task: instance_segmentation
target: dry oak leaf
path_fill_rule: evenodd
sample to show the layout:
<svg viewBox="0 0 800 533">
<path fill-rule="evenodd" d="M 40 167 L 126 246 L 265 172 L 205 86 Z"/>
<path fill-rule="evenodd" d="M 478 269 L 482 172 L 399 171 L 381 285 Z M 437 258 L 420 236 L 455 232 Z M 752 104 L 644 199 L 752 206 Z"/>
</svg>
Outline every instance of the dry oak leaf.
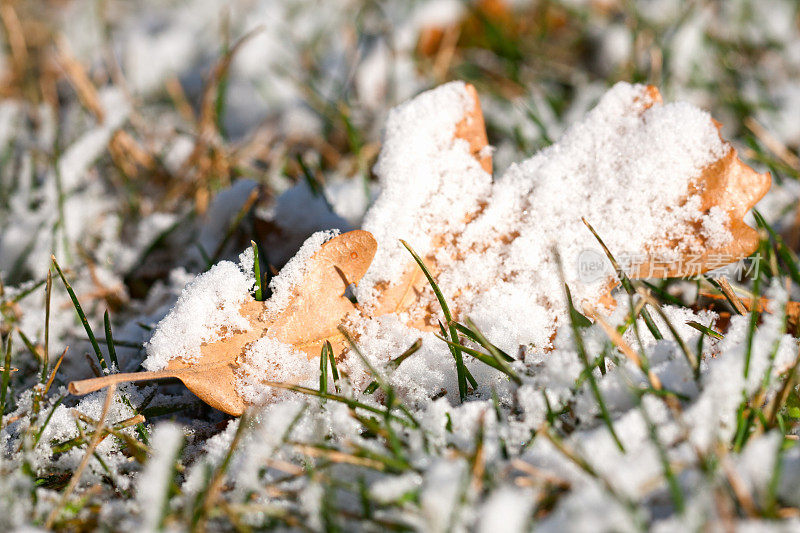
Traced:
<svg viewBox="0 0 800 533">
<path fill-rule="evenodd" d="M 357 308 L 345 295 L 348 286 L 359 281 L 370 265 L 376 249 L 375 239 L 366 231 L 357 230 L 334 237 L 307 261 L 304 278 L 296 284 L 289 302 L 283 311 L 273 318 L 265 317 L 265 303 L 248 298 L 239 311 L 251 324 L 248 332 L 236 332 L 215 342 L 204 344 L 199 357 L 189 363 L 178 357 L 171 360 L 166 369 L 160 371 L 110 374 L 99 378 L 70 382 L 69 387 L 70 393 L 81 395 L 118 383 L 170 378 L 177 378 L 202 400 L 214 408 L 236 416 L 242 414 L 247 406 L 236 386 L 236 373 L 248 345 L 265 336 L 273 337 L 280 342 L 290 344 L 310 357 L 318 357 L 324 341 L 330 341 L 336 353 L 343 351 L 343 339 L 337 328 Z"/>
<path fill-rule="evenodd" d="M 716 246 L 703 237 L 697 224 L 686 227 L 680 237 L 661 236 L 658 243 L 673 247 L 689 243 L 694 250 L 690 257 L 683 257 L 678 261 L 664 262 L 653 256 L 635 265 L 630 273 L 632 278 L 666 277 L 679 277 L 696 275 L 728 265 L 755 252 L 759 244 L 759 233 L 742 221 L 745 215 L 768 191 L 771 185 L 771 176 L 768 172 L 758 173 L 739 159 L 737 151 L 722 139 L 729 149 L 724 156 L 703 169 L 701 174 L 691 182 L 687 197 L 694 196 L 699 197 L 699 210 L 707 215 L 713 207 L 721 208 L 727 216 L 732 239 L 726 244 Z M 656 86 L 648 86 L 646 108 L 662 104 L 662 98 Z M 722 124 L 714 121 L 719 133 Z"/>
<path fill-rule="evenodd" d="M 424 276 L 404 251 L 397 255 L 397 240 L 411 230 L 431 271 L 448 281 L 458 269 L 474 270 L 494 252 L 496 261 L 503 263 L 505 255 L 533 232 L 525 206 L 516 206 L 521 227 L 510 223 L 498 229 L 490 242 L 475 240 L 483 225 L 493 228 L 491 218 L 498 194 L 491 177 L 491 158 L 478 97 L 472 85 L 453 83 L 434 90 L 402 106 L 393 127 L 411 136 L 420 135 L 422 139 L 387 138 L 376 170 L 382 179 L 396 172 L 393 164 L 406 164 L 415 157 L 414 149 L 423 149 L 443 140 L 426 138 L 424 110 L 435 116 L 450 113 L 446 126 L 451 136 L 441 155 L 453 165 L 438 166 L 436 154 L 410 170 L 418 176 L 437 175 L 433 190 L 423 192 L 412 190 L 426 182 L 407 183 L 402 175 L 382 184 L 384 190 L 365 220 L 364 227 L 374 232 L 356 231 L 332 239 L 309 262 L 306 279 L 297 285 L 292 304 L 279 316 L 266 321 L 262 302 L 247 301 L 240 310 L 253 326 L 246 332 L 237 332 L 221 340 L 203 346 L 199 360 L 190 363 L 174 358 L 165 371 L 114 375 L 69 384 L 72 392 L 80 395 L 118 382 L 176 377 L 211 406 L 237 416 L 248 406 L 236 386 L 236 373 L 248 345 L 265 336 L 287 344 L 311 357 L 318 357 L 323 341 L 330 340 L 339 359 L 346 349 L 336 329 L 344 320 L 398 314 L 407 325 L 422 330 L 435 330 L 438 310 Z M 721 141 L 726 154 L 706 166 L 686 188 L 681 201 L 693 201 L 702 214 L 716 208 L 724 212 L 732 238 L 723 245 L 711 242 L 699 223 L 689 221 L 684 228 L 669 227 L 652 239 L 662 247 L 692 250 L 694 273 L 722 266 L 710 258 L 723 256 L 726 264 L 752 253 L 758 243 L 757 234 L 742 221 L 745 212 L 763 196 L 769 186 L 769 174 L 759 175 L 743 164 L 729 145 Z M 620 111 L 628 114 L 635 125 L 644 121 L 647 110 L 662 103 L 655 87 L 625 86 L 617 92 L 636 96 Z M 533 263 L 518 271 L 507 270 L 496 282 L 504 284 L 535 279 L 539 263 Z M 463 284 L 448 295 L 455 316 L 471 312 L 467 303 L 462 307 L 462 294 L 476 294 L 472 287 Z M 346 288 L 366 275 L 366 288 L 360 309 L 343 296 Z M 430 220 L 440 193 L 449 202 L 448 221 L 436 220 L 420 229 L 418 220 Z M 381 267 L 371 277 L 367 272 L 374 255 L 379 267 L 399 263 L 400 269 L 387 278 Z M 437 98 L 462 100 L 461 116 L 457 116 L 441 106 Z M 391 203 L 418 194 L 416 210 Z M 543 305 L 543 316 L 551 325 L 557 321 L 551 317 L 556 300 Z M 531 184 L 522 203 L 536 202 L 536 191 Z M 674 269 L 660 271 L 672 276 L 687 272 Z M 606 278 L 607 290 L 617 281 L 613 276 Z M 498 318 L 513 323 L 513 315 Z M 603 290 L 593 293 L 602 302 Z M 546 294 L 549 286 L 538 289 Z M 635 275 L 648 272 L 642 268 Z"/>
<path fill-rule="evenodd" d="M 691 200 L 700 216 L 707 216 L 713 211 L 723 214 L 731 238 L 722 244 L 710 238 L 698 220 L 689 220 L 663 228 L 662 233 L 653 235 L 646 247 L 637 251 L 637 261 L 628 265 L 627 272 L 631 278 L 677 277 L 700 274 L 734 262 L 753 253 L 757 248 L 759 240 L 758 233 L 744 223 L 743 217 L 768 191 L 771 181 L 769 173 L 759 174 L 742 162 L 733 147 L 719 136 L 719 124 L 711 119 L 724 155 L 704 167 L 689 183 L 674 207 L 679 208 Z M 468 232 L 486 216 L 487 205 L 495 201 L 491 194 L 477 197 L 475 210 L 446 214 L 464 221 L 463 227 L 443 233 L 430 232 L 427 236 L 430 245 L 424 252 L 425 262 L 434 275 L 449 275 L 465 262 L 466 257 L 490 253 L 502 254 L 520 238 L 520 228 L 513 226 L 496 235 L 493 243 L 462 244 L 463 234 Z M 372 299 L 373 313 L 377 315 L 415 309 L 404 322 L 421 330 L 438 330 L 436 302 L 431 296 L 426 279 L 413 261 L 407 258 L 405 267 L 400 275 L 376 283 L 380 293 Z M 490 174 L 492 164 L 479 101 L 474 88 L 467 84 L 464 91 L 474 102 L 455 127 L 455 136 L 467 141 L 470 154 L 477 159 L 484 170 Z M 664 105 L 657 87 L 645 86 L 629 104 L 634 109 L 630 113 L 644 122 L 652 119 L 645 114 L 649 109 Z M 610 272 L 596 300 L 608 308 L 615 304 L 609 293 L 619 284 L 617 276 Z M 459 289 L 448 295 L 454 316 L 459 317 L 462 309 Z M 392 246 L 384 234 L 379 240 L 379 247 Z M 364 227 L 379 235 L 381 229 L 370 226 L 368 216 Z M 664 249 L 674 252 L 668 260 L 661 257 Z M 458 180 L 462 177 L 454 171 L 447 179 Z M 577 220 L 581 216 L 579 203 L 575 208 Z M 391 189 L 392 184 L 381 183 L 385 189 Z M 397 196 L 397 191 L 389 190 L 388 194 Z M 443 257 L 450 265 L 441 265 Z M 407 238 L 396 234 L 395 238 Z"/>
<path fill-rule="evenodd" d="M 756 306 L 756 312 L 761 313 L 777 313 L 782 311 L 785 315 L 787 332 L 795 336 L 800 336 L 800 302 L 790 300 L 786 302 L 784 309 L 778 309 L 772 300 L 761 296 Z M 700 291 L 699 296 L 705 299 L 710 300 L 711 308 L 717 312 L 720 317 L 717 327 L 723 334 L 727 329 L 730 322 L 731 314 L 719 305 L 729 303 L 726 296 L 706 291 Z M 750 312 L 753 307 L 753 300 L 750 298 L 740 298 L 735 295 L 737 305 L 741 305 L 741 312 Z"/>
</svg>

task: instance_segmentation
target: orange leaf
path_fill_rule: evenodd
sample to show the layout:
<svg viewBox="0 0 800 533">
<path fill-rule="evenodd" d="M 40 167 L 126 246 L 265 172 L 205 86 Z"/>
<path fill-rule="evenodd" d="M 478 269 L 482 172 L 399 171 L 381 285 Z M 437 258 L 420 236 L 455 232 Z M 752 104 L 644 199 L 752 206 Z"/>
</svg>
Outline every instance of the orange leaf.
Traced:
<svg viewBox="0 0 800 533">
<path fill-rule="evenodd" d="M 349 285 L 361 279 L 371 262 L 376 250 L 376 242 L 369 232 L 358 230 L 337 236 L 326 243 L 308 261 L 303 279 L 295 286 L 289 302 L 285 309 L 274 318 L 266 318 L 264 302 L 248 300 L 242 305 L 241 314 L 249 320 L 251 327 L 248 332 L 236 332 L 220 340 L 203 345 L 199 356 L 195 361 L 187 362 L 180 358 L 172 359 L 166 369 L 158 371 L 109 375 L 97 378 L 69 383 L 70 393 L 82 395 L 116 383 L 169 378 L 178 378 L 195 394 L 214 408 L 236 416 L 243 413 L 247 405 L 236 386 L 236 372 L 240 366 L 247 346 L 255 340 L 267 336 L 291 345 L 311 358 L 319 355 L 323 343 L 328 339 L 339 354 L 343 348 L 343 342 L 337 328 L 348 315 L 356 311 L 355 305 L 344 295 Z"/>
</svg>

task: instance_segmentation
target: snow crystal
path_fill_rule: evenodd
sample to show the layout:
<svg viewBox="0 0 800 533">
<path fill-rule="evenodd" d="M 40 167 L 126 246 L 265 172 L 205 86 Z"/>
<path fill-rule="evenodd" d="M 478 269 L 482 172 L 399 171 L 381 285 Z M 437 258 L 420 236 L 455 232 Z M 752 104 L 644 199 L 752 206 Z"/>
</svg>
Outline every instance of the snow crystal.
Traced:
<svg viewBox="0 0 800 533">
<path fill-rule="evenodd" d="M 248 298 L 255 283 L 253 272 L 254 259 L 252 250 L 248 249 L 240 255 L 238 265 L 229 261 L 222 261 L 193 280 L 184 290 L 172 310 L 159 324 L 146 346 L 148 356 L 142 364 L 148 371 L 165 369 L 170 359 L 179 358 L 190 361 L 199 356 L 201 344 L 224 338 L 235 331 L 248 331 L 251 323 L 239 313 L 240 305 Z"/>
<path fill-rule="evenodd" d="M 733 236 L 728 229 L 730 225 L 730 219 L 726 211 L 718 206 L 711 207 L 707 216 L 703 218 L 702 224 L 701 233 L 706 239 L 707 244 L 710 248 L 715 249 L 720 248 L 733 240 Z"/>
</svg>

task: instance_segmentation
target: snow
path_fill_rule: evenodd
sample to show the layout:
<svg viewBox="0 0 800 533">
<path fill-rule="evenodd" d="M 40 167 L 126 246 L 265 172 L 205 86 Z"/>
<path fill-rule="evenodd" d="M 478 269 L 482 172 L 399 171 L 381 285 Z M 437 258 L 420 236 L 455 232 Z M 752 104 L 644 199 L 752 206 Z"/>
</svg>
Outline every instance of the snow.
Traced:
<svg viewBox="0 0 800 533">
<path fill-rule="evenodd" d="M 262 380 L 270 381 L 292 385 L 308 385 L 314 388 L 314 380 L 318 385 L 319 373 L 319 364 L 317 360 L 310 361 L 305 353 L 295 350 L 291 346 L 277 341 L 269 337 L 263 337 L 250 345 L 246 350 L 244 357 L 237 370 L 237 390 L 244 400 L 253 404 L 262 404 L 268 401 L 287 396 L 281 390 L 263 386 Z"/>
<path fill-rule="evenodd" d="M 250 294 L 255 284 L 253 272 L 254 256 L 251 248 L 240 254 L 239 265 L 228 261 L 222 261 L 187 285 L 170 312 L 158 325 L 147 345 L 147 357 L 142 364 L 145 369 L 153 371 L 166 368 L 170 360 L 180 358 L 187 362 L 195 360 L 200 354 L 201 344 L 222 339 L 236 331 L 249 331 L 251 325 L 247 318 L 241 315 L 240 306 Z"/>
<path fill-rule="evenodd" d="M 156 427 L 152 435 L 153 441 L 160 444 L 137 480 L 137 502 L 141 510 L 141 528 L 148 531 L 160 529 L 162 516 L 166 513 L 175 467 L 175 462 L 178 458 L 184 439 L 183 431 L 180 425 L 166 421 Z"/>
<path fill-rule="evenodd" d="M 383 150 L 375 170 L 381 181 L 381 192 L 362 225 L 376 236 L 379 246 L 376 258 L 359 287 L 359 300 L 368 305 L 378 297 L 371 290 L 377 283 L 395 280 L 408 262 L 408 254 L 397 242 L 405 238 L 422 258 L 432 252 L 436 237 L 451 234 L 454 245 L 446 244 L 435 251 L 441 272 L 437 281 L 461 316 L 470 316 L 500 347 L 512 352 L 525 345 L 547 347 L 557 319 L 564 320 L 564 308 L 555 254 L 557 250 L 577 307 L 596 301 L 606 289 L 607 277 L 588 285 L 579 275 L 579 256 L 589 250 L 604 258 L 602 249 L 580 219 L 586 217 L 618 258 L 698 253 L 703 249 L 689 237 L 691 224 L 700 221 L 706 246 L 720 246 L 732 239 L 724 213 L 717 209 L 701 214 L 689 189 L 705 167 L 724 156 L 728 151 L 708 113 L 684 103 L 659 105 L 649 101 L 645 86 L 618 83 L 581 122 L 571 127 L 557 143 L 529 159 L 511 167 L 492 184 L 488 175 L 472 161 L 465 142 L 452 139 L 456 123 L 471 109 L 462 84 L 452 83 L 425 93 L 392 111 L 388 119 Z M 676 248 L 669 241 L 672 237 L 680 240 Z M 432 297 L 421 305 L 434 303 Z"/>
<path fill-rule="evenodd" d="M 530 490 L 519 489 L 514 487 L 502 487 L 492 493 L 479 511 L 479 520 L 478 529 L 479 533 L 493 533 L 499 531 L 516 532 L 520 533 L 527 530 L 527 522 L 533 506 L 533 495 Z"/>
<path fill-rule="evenodd" d="M 426 92 L 392 110 L 387 120 L 381 154 L 373 172 L 379 177 L 381 192 L 364 218 L 362 229 L 372 232 L 379 244 L 372 266 L 359 286 L 359 300 L 367 302 L 376 282 L 395 279 L 403 270 L 409 259 L 408 253 L 397 240 L 403 238 L 424 258 L 432 248 L 431 236 L 445 234 L 462 225 L 461 215 L 477 210 L 481 195 L 489 192 L 491 176 L 483 170 L 469 152 L 467 142 L 455 137 L 456 126 L 474 105 L 463 82 L 451 82 L 434 90 Z"/>
</svg>

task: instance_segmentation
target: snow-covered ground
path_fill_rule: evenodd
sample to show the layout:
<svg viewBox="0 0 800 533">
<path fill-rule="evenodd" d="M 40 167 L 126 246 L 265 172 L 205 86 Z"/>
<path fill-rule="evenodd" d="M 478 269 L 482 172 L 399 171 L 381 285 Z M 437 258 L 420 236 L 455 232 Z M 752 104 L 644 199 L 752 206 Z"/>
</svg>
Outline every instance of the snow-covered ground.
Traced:
<svg viewBox="0 0 800 533">
<path fill-rule="evenodd" d="M 155 2 L 8 2 L 0 8 L 0 330 L 11 364 L 0 433 L 0 524 L 7 528 L 153 530 L 278 528 L 585 531 L 800 528 L 800 449 L 797 445 L 800 398 L 786 384 L 800 347 L 783 317 L 785 302 L 800 296 L 791 248 L 799 250 L 800 10 L 794 0 L 679 0 L 525 2 L 256 0 Z M 48 303 L 45 281 L 53 253 L 82 306 L 105 362 L 124 372 L 161 368 L 173 356 L 190 357 L 224 325 L 238 326 L 236 309 L 252 286 L 252 256 L 245 253 L 252 238 L 260 246 L 262 271 L 281 268 L 312 238 L 272 285 L 277 304 L 308 256 L 337 230 L 370 229 L 380 244 L 375 266 L 355 292 L 365 306 L 410 257 L 395 239 L 403 238 L 427 255 L 430 235 L 452 231 L 477 206 L 489 206 L 449 248 L 457 263 L 440 256 L 440 284 L 462 319 L 470 316 L 491 341 L 512 355 L 514 379 L 466 355 L 476 385 L 461 403 L 453 358 L 442 339 L 407 326 L 407 317 L 389 313 L 350 324 L 369 366 L 352 354 L 340 363 L 335 399 L 285 392 L 265 395 L 250 379 L 246 394 L 272 401 L 235 419 L 213 410 L 177 383 L 121 385 L 106 411 L 104 390 L 79 398 L 68 394 L 67 382 L 92 376 L 98 357 L 55 269 Z M 650 326 L 639 318 L 615 345 L 603 324 L 570 328 L 556 262 L 543 258 L 557 245 L 576 302 L 595 301 L 603 290 L 584 287 L 570 266 L 594 239 L 576 219 L 586 215 L 613 249 L 635 252 L 662 230 L 694 218 L 690 208 L 669 211 L 696 171 L 725 153 L 706 112 L 722 124 L 721 132 L 755 170 L 772 172 L 773 186 L 757 209 L 788 245 L 763 248 L 761 291 L 773 301 L 756 328 L 748 315 L 728 317 L 695 302 L 696 283 L 673 282 Z M 429 94 L 456 94 L 388 114 L 390 108 L 454 78 L 477 86 L 493 151 L 494 180 L 451 145 L 453 125 L 464 110 L 457 83 Z M 648 115 L 646 127 L 622 116 L 636 88 L 616 81 L 654 83 L 669 103 Z M 607 324 L 624 325 L 638 299 L 620 292 Z M 250 375 L 265 358 L 292 356 L 269 342 L 250 353 Z M 719 216 L 701 222 L 708 242 L 726 243 Z M 320 388 L 318 360 L 298 366 L 307 387 Z M 419 338 L 423 346 L 397 366 L 390 363 Z M 43 382 L 66 347 L 66 354 L 47 393 Z M 116 346 L 111 354 L 103 325 L 106 310 Z M 93 439 L 101 418 L 114 433 Z M 724 332 L 724 339 L 700 332 L 704 325 Z M 631 346 L 641 359 L 638 365 L 620 347 Z M 436 169 L 430 180 L 420 179 L 420 168 Z M 483 254 L 463 256 L 481 242 Z"/>
</svg>

